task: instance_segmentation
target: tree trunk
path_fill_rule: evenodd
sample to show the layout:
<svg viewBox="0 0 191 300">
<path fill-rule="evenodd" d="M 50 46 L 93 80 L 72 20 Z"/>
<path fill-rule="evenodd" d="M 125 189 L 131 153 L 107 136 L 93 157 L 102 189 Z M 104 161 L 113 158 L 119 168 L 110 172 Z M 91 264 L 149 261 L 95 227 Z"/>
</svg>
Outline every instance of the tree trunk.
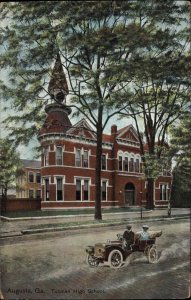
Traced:
<svg viewBox="0 0 191 300">
<path fill-rule="evenodd" d="M 7 212 L 7 187 L 5 190 L 5 212 Z"/>
<path fill-rule="evenodd" d="M 2 213 L 4 208 L 3 207 L 3 190 L 1 190 L 0 201 L 0 213 Z"/>
<path fill-rule="evenodd" d="M 147 208 L 150 209 L 154 209 L 154 193 L 155 191 L 154 186 L 154 182 L 155 182 L 154 178 L 148 178 L 147 181 L 148 181 L 147 188 Z"/>
<path fill-rule="evenodd" d="M 168 205 L 167 216 L 170 217 L 171 217 L 172 200 L 172 198 L 173 196 L 171 195 L 175 194 L 174 191 L 174 185 L 175 175 L 175 171 L 173 171 L 172 174 L 170 189 L 168 197 L 169 197 L 168 200 Z"/>
<path fill-rule="evenodd" d="M 1 197 L 2 201 L 1 206 L 2 211 L 6 213 L 7 209 L 7 189 L 5 188 L 6 189 L 2 189 L 2 199 Z"/>
<path fill-rule="evenodd" d="M 95 184 L 96 190 L 95 209 L 95 217 L 94 215 L 95 220 L 102 220 L 101 203 L 101 165 L 102 147 L 102 126 L 98 122 L 97 133 L 97 139 L 96 158 L 96 165 Z"/>
</svg>

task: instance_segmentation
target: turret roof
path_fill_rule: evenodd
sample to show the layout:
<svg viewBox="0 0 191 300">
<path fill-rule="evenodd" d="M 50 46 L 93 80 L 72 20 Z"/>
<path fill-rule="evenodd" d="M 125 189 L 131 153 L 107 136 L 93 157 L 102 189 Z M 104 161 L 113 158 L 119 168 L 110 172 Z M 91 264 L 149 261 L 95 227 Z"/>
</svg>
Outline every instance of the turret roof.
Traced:
<svg viewBox="0 0 191 300">
<path fill-rule="evenodd" d="M 52 73 L 48 88 L 48 91 L 51 95 L 52 91 L 53 91 L 58 89 L 63 90 L 65 94 L 68 94 L 69 90 L 68 91 L 68 86 L 61 61 L 61 59 L 59 54 L 58 52 L 54 67 Z"/>
</svg>

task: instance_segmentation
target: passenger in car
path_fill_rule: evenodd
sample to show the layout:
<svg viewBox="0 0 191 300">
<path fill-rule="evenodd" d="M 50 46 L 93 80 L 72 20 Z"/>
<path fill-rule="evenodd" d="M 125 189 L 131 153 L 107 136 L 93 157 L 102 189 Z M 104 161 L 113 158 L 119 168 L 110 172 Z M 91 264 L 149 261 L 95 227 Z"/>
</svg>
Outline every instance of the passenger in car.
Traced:
<svg viewBox="0 0 191 300">
<path fill-rule="evenodd" d="M 139 240 L 148 240 L 149 239 L 149 235 L 148 231 L 149 227 L 148 225 L 143 225 L 142 228 L 142 232 L 141 230 Z"/>
</svg>

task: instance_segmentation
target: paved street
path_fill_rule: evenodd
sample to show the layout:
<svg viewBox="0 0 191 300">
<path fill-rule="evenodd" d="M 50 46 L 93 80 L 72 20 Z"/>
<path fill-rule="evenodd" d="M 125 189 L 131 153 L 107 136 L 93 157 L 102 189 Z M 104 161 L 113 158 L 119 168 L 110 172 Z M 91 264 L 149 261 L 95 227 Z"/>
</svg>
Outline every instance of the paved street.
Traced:
<svg viewBox="0 0 191 300">
<path fill-rule="evenodd" d="M 148 223 L 151 230 L 163 230 L 163 235 L 157 241 L 158 248 L 161 254 L 158 264 L 149 264 L 144 256 L 140 253 L 133 254 L 133 258 L 130 265 L 114 270 L 106 266 L 102 266 L 92 269 L 85 264 L 85 246 L 93 244 L 97 242 L 104 242 L 108 239 L 115 239 L 116 234 L 124 231 L 124 226 L 101 228 L 92 228 L 74 231 L 62 232 L 45 236 L 43 235 L 28 239 L 24 237 L 20 240 L 9 239 L 0 246 L 2 278 L 1 277 L 2 288 L 2 292 L 5 299 L 173 299 L 185 298 L 189 296 L 190 246 L 190 219 Z M 140 230 L 140 224 L 132 227 L 135 231 Z"/>
</svg>

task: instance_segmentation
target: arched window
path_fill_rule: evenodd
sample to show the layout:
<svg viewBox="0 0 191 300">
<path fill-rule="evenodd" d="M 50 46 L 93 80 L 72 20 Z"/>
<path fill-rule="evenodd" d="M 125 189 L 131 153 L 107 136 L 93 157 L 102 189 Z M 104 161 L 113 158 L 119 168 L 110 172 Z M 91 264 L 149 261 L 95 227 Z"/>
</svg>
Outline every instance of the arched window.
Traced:
<svg viewBox="0 0 191 300">
<path fill-rule="evenodd" d="M 106 170 L 107 169 L 106 165 L 107 167 L 107 159 L 106 154 L 102 154 L 101 161 L 101 168 L 102 170 Z"/>
<path fill-rule="evenodd" d="M 140 156 L 137 155 L 135 158 L 135 172 L 139 173 L 140 171 Z"/>
<path fill-rule="evenodd" d="M 134 165 L 134 156 L 135 155 L 131 154 L 129 164 L 129 172 L 134 172 L 134 168 L 135 170 Z"/>
<path fill-rule="evenodd" d="M 119 171 L 123 171 L 123 152 L 119 151 L 121 152 L 118 152 L 118 169 Z"/>
<path fill-rule="evenodd" d="M 124 171 L 128 172 L 129 170 L 129 155 L 126 151 L 124 154 Z"/>
<path fill-rule="evenodd" d="M 76 149 L 75 160 L 75 166 L 80 167 L 81 167 L 81 149 Z"/>
<path fill-rule="evenodd" d="M 84 150 L 82 159 L 83 163 L 83 167 L 88 168 L 89 164 L 89 155 L 88 150 Z"/>
</svg>

